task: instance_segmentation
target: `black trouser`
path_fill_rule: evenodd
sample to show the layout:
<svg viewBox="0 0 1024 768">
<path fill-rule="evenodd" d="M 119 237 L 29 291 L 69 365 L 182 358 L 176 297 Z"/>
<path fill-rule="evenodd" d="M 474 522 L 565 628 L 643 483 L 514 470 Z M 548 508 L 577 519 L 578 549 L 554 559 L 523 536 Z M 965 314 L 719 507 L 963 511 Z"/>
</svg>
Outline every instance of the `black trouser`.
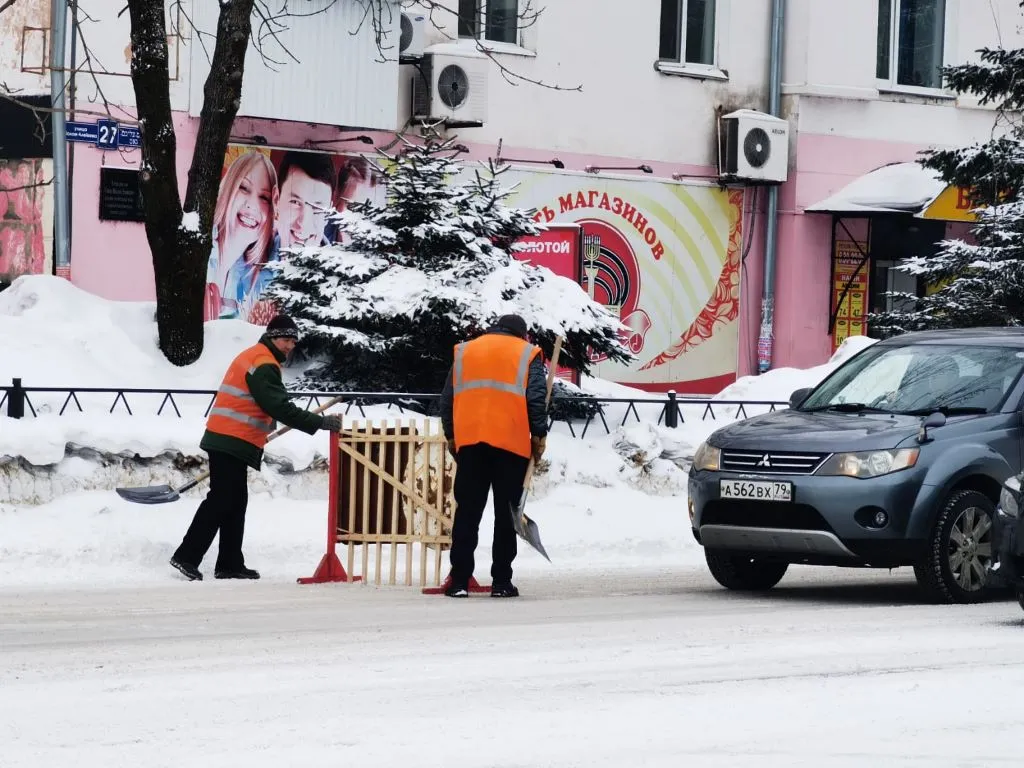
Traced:
<svg viewBox="0 0 1024 768">
<path fill-rule="evenodd" d="M 486 444 L 478 444 L 464 447 L 458 451 L 454 491 L 456 506 L 450 555 L 452 584 L 467 585 L 475 567 L 474 553 L 478 543 L 479 528 L 489 491 L 493 491 L 495 518 L 492 557 L 491 577 L 494 583 L 509 583 L 512 577 L 512 563 L 517 553 L 517 540 L 511 517 L 511 505 L 518 503 L 523 487 L 528 459 Z"/>
<path fill-rule="evenodd" d="M 209 451 L 210 489 L 206 497 L 197 510 L 181 544 L 173 555 L 180 562 L 198 567 L 211 545 L 216 534 L 220 532 L 218 556 L 215 567 L 217 571 L 235 571 L 245 566 L 242 547 L 248 496 L 247 475 L 248 466 L 241 460 L 231 455 L 216 451 Z"/>
</svg>

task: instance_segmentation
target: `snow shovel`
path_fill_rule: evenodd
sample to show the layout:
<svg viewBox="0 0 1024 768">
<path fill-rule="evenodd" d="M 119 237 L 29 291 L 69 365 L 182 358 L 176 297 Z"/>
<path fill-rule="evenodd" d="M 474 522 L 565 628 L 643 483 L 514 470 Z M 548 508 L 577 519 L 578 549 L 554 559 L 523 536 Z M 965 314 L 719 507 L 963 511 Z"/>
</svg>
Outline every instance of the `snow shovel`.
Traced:
<svg viewBox="0 0 1024 768">
<path fill-rule="evenodd" d="M 183 493 L 198 485 L 210 476 L 211 472 L 207 471 L 176 489 L 166 484 L 157 486 L 130 488 L 115 488 L 118 495 L 130 502 L 142 504 L 161 504 L 177 501 Z M 341 401 L 342 397 L 335 397 L 324 405 L 314 409 L 312 413 L 321 413 Z M 267 437 L 269 442 L 291 430 L 288 426 L 278 429 Z"/>
<path fill-rule="evenodd" d="M 550 562 L 550 559 L 541 541 L 538 527 L 534 521 L 526 515 L 525 510 L 527 496 L 531 486 L 535 467 L 535 459 L 531 457 L 528 464 L 523 490 L 518 503 L 511 506 L 511 510 L 513 525 L 517 535 L 528 543 Z M 562 336 L 557 336 L 555 343 L 547 379 L 546 406 L 550 404 L 554 380 L 557 370 L 562 343 Z"/>
</svg>

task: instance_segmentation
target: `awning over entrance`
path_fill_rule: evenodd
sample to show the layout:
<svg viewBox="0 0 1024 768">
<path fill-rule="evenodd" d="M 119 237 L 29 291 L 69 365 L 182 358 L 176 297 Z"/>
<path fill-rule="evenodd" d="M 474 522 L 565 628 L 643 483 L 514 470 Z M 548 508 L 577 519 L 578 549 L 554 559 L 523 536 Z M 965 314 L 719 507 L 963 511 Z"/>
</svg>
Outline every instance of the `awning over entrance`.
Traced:
<svg viewBox="0 0 1024 768">
<path fill-rule="evenodd" d="M 935 172 L 916 163 L 895 163 L 878 168 L 858 178 L 831 196 L 806 208 L 806 212 L 816 212 L 852 215 L 869 215 L 879 213 L 897 213 L 923 215 L 948 187 Z"/>
</svg>

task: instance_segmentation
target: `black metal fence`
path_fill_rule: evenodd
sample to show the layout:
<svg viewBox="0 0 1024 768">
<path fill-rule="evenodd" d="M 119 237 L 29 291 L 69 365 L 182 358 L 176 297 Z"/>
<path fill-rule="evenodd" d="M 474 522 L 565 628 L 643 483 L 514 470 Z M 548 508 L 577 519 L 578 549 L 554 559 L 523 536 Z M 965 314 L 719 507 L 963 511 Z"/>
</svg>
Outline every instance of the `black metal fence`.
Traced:
<svg viewBox="0 0 1024 768">
<path fill-rule="evenodd" d="M 14 378 L 10 386 L 0 387 L 0 412 L 11 418 L 37 417 L 43 412 L 61 415 L 104 409 L 109 415 L 117 412 L 129 415 L 146 412 L 157 415 L 183 418 L 184 399 L 201 400 L 203 418 L 208 415 L 216 395 L 215 390 L 69 387 L 25 387 L 20 378 Z M 565 423 L 573 436 L 584 437 L 594 422 L 599 422 L 606 434 L 629 423 L 631 418 L 637 423 L 648 421 L 674 429 L 688 421 L 727 420 L 732 421 L 788 407 L 788 403 L 768 400 L 716 400 L 709 397 L 681 397 L 672 391 L 663 397 L 609 397 L 589 396 L 584 400 L 591 406 L 586 416 L 553 418 L 552 423 Z M 379 404 L 402 413 L 437 416 L 440 395 L 436 393 L 326 392 L 291 392 L 292 399 L 304 402 L 307 409 L 340 396 L 345 402 L 344 414 L 350 414 L 355 409 L 366 418 L 366 407 Z M 570 411 L 582 398 L 552 396 L 552 411 Z M 148 410 L 140 410 L 140 401 L 147 401 Z M 198 414 L 194 405 L 189 410 Z"/>
</svg>

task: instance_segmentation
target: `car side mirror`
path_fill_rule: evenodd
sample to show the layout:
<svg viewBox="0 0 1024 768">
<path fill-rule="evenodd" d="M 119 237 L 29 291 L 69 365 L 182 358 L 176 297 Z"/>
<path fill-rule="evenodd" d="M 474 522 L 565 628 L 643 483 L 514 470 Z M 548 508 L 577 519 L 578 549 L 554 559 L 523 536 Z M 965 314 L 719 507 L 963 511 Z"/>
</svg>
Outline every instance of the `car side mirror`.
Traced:
<svg viewBox="0 0 1024 768">
<path fill-rule="evenodd" d="M 938 412 L 933 412 L 923 419 L 920 426 L 917 439 L 919 443 L 929 442 L 931 439 L 928 433 L 929 429 L 945 426 L 947 422 L 945 414 Z"/>
<path fill-rule="evenodd" d="M 795 391 L 790 395 L 789 402 L 790 409 L 791 408 L 797 409 L 812 391 L 812 388 L 802 388 Z"/>
</svg>

